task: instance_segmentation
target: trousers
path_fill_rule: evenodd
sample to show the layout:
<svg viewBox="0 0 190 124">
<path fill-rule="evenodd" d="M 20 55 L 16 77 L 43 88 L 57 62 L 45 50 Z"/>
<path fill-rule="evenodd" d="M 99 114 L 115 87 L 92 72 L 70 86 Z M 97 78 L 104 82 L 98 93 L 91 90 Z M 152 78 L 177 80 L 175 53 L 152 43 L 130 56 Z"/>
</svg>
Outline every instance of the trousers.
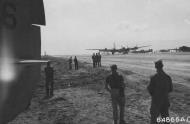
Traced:
<svg viewBox="0 0 190 124">
<path fill-rule="evenodd" d="M 157 119 L 159 116 L 160 114 L 161 116 L 161 117 L 166 119 L 166 117 L 169 117 L 169 106 L 167 105 L 161 105 L 163 106 L 152 104 L 150 109 L 151 119 L 151 124 L 158 124 Z M 167 122 L 166 122 L 163 124 L 171 124 Z"/>
<path fill-rule="evenodd" d="M 119 90 L 113 89 L 115 90 L 112 89 L 111 93 L 111 97 L 113 112 L 113 117 L 114 121 L 117 121 L 119 119 L 121 120 L 119 121 L 124 120 L 125 105 L 125 97 L 124 96 L 120 96 Z"/>
<path fill-rule="evenodd" d="M 53 81 L 46 80 L 46 95 L 49 96 L 53 96 L 54 85 Z"/>
</svg>

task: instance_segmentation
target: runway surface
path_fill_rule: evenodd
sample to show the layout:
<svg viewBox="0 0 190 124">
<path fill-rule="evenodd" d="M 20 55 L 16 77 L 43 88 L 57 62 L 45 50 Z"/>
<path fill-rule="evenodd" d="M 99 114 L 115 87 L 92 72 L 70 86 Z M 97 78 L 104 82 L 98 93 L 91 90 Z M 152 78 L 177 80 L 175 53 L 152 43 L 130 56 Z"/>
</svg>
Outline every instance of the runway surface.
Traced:
<svg viewBox="0 0 190 124">
<path fill-rule="evenodd" d="M 102 55 L 102 65 L 105 66 L 109 66 L 113 64 L 117 64 L 119 69 L 125 70 L 129 70 L 133 72 L 137 73 L 141 75 L 149 77 L 155 73 L 154 62 L 157 60 L 162 59 L 164 64 L 164 69 L 172 78 L 174 83 L 178 83 L 183 84 L 189 87 L 190 87 L 190 53 L 161 53 L 159 54 L 138 54 L 118 55 Z M 92 61 L 91 56 L 78 56 L 78 60 L 81 61 L 85 62 L 92 63 Z"/>
</svg>

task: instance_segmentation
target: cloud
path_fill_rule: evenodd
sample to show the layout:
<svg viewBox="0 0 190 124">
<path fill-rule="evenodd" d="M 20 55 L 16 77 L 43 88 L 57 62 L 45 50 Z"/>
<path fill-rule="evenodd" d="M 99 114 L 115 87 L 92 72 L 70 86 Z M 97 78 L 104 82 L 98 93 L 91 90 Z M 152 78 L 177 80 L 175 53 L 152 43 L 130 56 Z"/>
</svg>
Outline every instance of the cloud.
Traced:
<svg viewBox="0 0 190 124">
<path fill-rule="evenodd" d="M 138 32 L 146 30 L 150 27 L 149 26 L 148 24 L 138 24 L 130 23 L 126 21 L 123 21 L 121 22 L 116 25 L 116 29 L 120 31 L 133 31 Z"/>
<path fill-rule="evenodd" d="M 190 20 L 188 19 L 184 19 L 184 22 L 189 25 L 190 25 Z"/>
</svg>

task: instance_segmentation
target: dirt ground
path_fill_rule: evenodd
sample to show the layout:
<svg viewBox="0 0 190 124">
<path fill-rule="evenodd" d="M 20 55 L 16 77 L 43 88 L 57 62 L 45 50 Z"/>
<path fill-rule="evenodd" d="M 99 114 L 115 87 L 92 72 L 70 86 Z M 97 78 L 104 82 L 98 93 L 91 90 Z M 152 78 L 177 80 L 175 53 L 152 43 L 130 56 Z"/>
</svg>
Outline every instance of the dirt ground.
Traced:
<svg viewBox="0 0 190 124">
<path fill-rule="evenodd" d="M 79 63 L 79 70 L 68 70 L 68 60 L 61 58 L 47 57 L 53 61 L 53 66 L 56 70 L 55 75 L 55 87 L 54 96 L 50 98 L 45 98 L 44 76 L 43 65 L 42 67 L 41 76 L 41 80 L 36 87 L 33 93 L 33 97 L 29 108 L 19 115 L 12 121 L 8 124 L 112 124 L 112 111 L 110 99 L 110 95 L 104 90 L 105 77 L 110 74 L 109 68 L 104 67 L 93 69 L 89 63 L 83 62 Z M 150 119 L 149 111 L 150 105 L 150 97 L 146 89 L 147 84 L 148 85 L 149 81 L 146 76 L 138 74 L 134 72 L 125 70 L 118 70 L 124 76 L 126 85 L 125 95 L 126 99 L 125 112 L 125 119 L 128 124 L 148 124 Z M 174 117 L 185 117 L 190 116 L 190 89 L 182 84 L 174 84 L 174 92 L 170 95 L 171 103 L 170 115 Z M 183 124 L 182 122 L 177 124 Z"/>
</svg>

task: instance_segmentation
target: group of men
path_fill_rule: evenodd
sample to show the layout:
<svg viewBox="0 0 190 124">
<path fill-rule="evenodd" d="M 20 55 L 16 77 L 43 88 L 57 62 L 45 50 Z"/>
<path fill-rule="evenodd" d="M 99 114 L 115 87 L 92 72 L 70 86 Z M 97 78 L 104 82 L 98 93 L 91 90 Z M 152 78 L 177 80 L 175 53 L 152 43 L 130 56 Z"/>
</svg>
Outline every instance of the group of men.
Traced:
<svg viewBox="0 0 190 124">
<path fill-rule="evenodd" d="M 157 73 L 150 78 L 150 82 L 147 88 L 152 100 L 151 103 L 150 113 L 151 115 L 151 124 L 158 124 L 158 118 L 161 114 L 161 118 L 165 120 L 167 120 L 168 117 L 169 119 L 169 108 L 170 106 L 169 97 L 168 97 L 170 92 L 172 92 L 173 88 L 171 77 L 164 72 L 163 68 L 163 64 L 161 60 L 155 62 L 155 66 Z M 124 93 L 125 86 L 123 76 L 117 73 L 117 65 L 112 65 L 111 68 L 112 74 L 107 77 L 106 80 L 105 88 L 111 95 L 112 104 L 113 112 L 113 116 L 114 124 L 118 124 L 118 120 L 119 122 L 119 124 L 125 124 L 124 118 L 125 104 L 125 91 Z M 169 124 L 169 122 L 165 121 L 164 124 Z M 118 109 L 119 107 L 120 114 L 119 114 L 118 113 Z M 118 116 L 119 115 L 120 115 L 120 117 Z"/>
<path fill-rule="evenodd" d="M 49 98 L 47 97 L 52 97 L 53 96 L 54 86 L 54 69 L 51 65 L 50 62 L 51 61 L 47 62 L 47 65 L 44 70 L 45 72 L 45 78 L 46 84 L 45 82 L 46 92 L 46 97 Z M 74 62 L 75 66 L 75 70 L 78 70 L 78 61 L 76 56 L 75 55 Z M 71 71 L 72 67 L 72 57 L 70 57 L 69 60 L 69 68 Z"/>
<path fill-rule="evenodd" d="M 150 111 L 151 117 L 151 124 L 157 124 L 158 117 L 161 115 L 161 117 L 165 119 L 169 117 L 169 109 L 170 105 L 169 98 L 169 93 L 172 92 L 173 88 L 171 77 L 164 72 L 163 68 L 163 64 L 161 60 L 155 62 L 156 74 L 154 75 L 150 78 L 150 82 L 147 88 L 152 100 L 151 105 Z M 124 119 L 125 107 L 125 85 L 123 76 L 118 73 L 117 70 L 117 65 L 112 65 L 111 67 L 111 71 L 112 73 L 106 78 L 105 89 L 110 93 L 113 111 L 113 116 L 114 124 L 118 124 L 119 120 L 119 124 L 126 124 Z M 53 83 L 54 85 L 53 79 L 54 71 L 53 67 L 50 66 L 50 62 L 48 62 L 46 68 L 45 66 L 46 84 L 46 94 L 49 98 L 49 96 L 53 96 Z M 76 56 L 75 57 L 74 62 L 78 64 Z M 72 65 L 72 57 L 70 57 L 69 61 Z M 169 124 L 169 122 L 165 122 L 165 124 Z"/>
<path fill-rule="evenodd" d="M 75 55 L 74 62 L 75 70 L 78 70 L 78 61 L 76 56 Z M 72 70 L 72 57 L 70 57 L 69 60 L 69 69 Z"/>
<path fill-rule="evenodd" d="M 93 64 L 93 68 L 100 67 L 101 67 L 101 54 L 99 53 L 95 53 L 97 54 L 93 53 L 92 58 Z"/>
</svg>

